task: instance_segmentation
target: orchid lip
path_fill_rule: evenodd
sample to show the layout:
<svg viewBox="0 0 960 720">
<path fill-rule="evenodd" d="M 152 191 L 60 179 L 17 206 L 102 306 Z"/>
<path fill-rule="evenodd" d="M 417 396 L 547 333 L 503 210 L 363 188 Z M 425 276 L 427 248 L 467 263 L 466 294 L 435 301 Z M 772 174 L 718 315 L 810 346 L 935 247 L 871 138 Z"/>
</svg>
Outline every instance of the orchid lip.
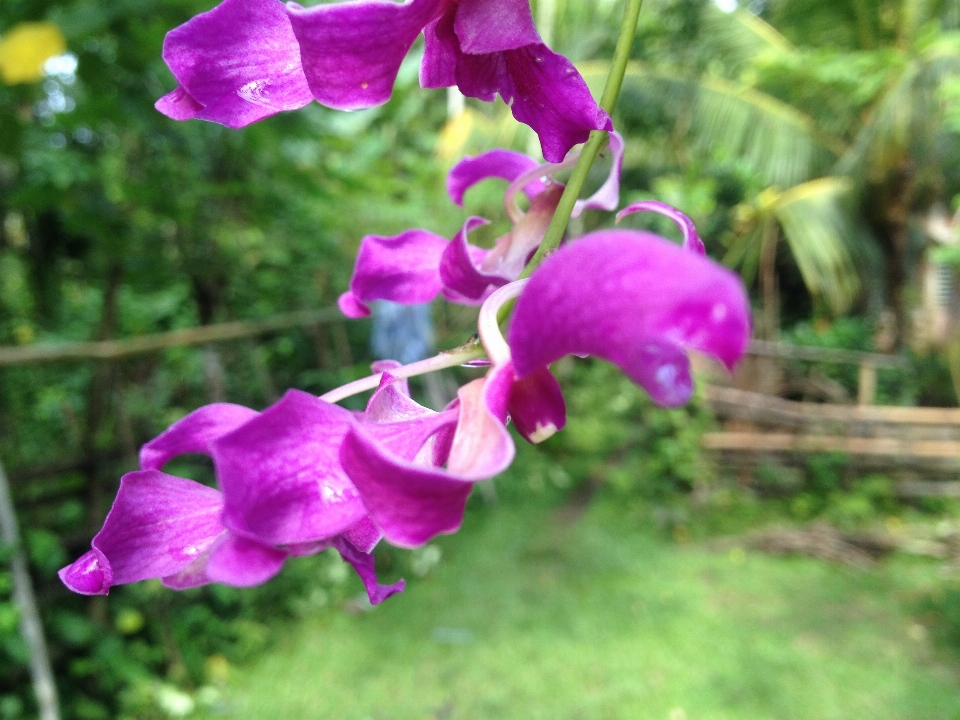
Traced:
<svg viewBox="0 0 960 720">
<path fill-rule="evenodd" d="M 541 165 L 526 172 L 517 177 L 508 187 L 504 196 L 504 206 L 508 216 L 514 224 L 518 223 L 525 213 L 521 210 L 517 202 L 517 196 L 531 181 L 540 180 L 549 185 L 557 182 L 548 176 L 554 173 L 573 167 L 580 154 L 578 151 L 571 154 L 570 158 L 561 163 L 549 163 Z"/>
</svg>

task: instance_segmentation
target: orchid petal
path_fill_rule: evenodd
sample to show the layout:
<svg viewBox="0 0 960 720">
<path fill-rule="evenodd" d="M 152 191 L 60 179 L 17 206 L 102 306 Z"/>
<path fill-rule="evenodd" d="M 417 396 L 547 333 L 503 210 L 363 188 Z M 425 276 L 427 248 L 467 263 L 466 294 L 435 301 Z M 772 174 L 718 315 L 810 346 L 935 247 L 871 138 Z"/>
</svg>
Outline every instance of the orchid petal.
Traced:
<svg viewBox="0 0 960 720">
<path fill-rule="evenodd" d="M 73 563 L 59 570 L 58 575 L 63 583 L 73 592 L 86 595 L 107 595 L 113 582 L 113 572 L 109 561 L 103 553 L 94 547 Z"/>
<path fill-rule="evenodd" d="M 178 86 L 173 90 L 156 101 L 155 107 L 158 111 L 174 120 L 183 121 L 198 118 L 205 106 L 195 101 L 182 87 Z"/>
<path fill-rule="evenodd" d="M 351 110 L 373 107 L 389 100 L 402 61 L 421 31 L 437 12 L 442 0 L 410 0 L 401 4 L 383 0 L 368 0 L 364 2 L 316 5 L 307 9 L 291 1 L 286 7 L 293 30 L 299 43 L 304 73 L 310 90 L 319 102 L 331 108 Z"/>
<path fill-rule="evenodd" d="M 492 477 L 507 467 L 513 458 L 515 450 L 509 434 L 503 425 L 509 389 L 513 379 L 512 371 L 496 368 L 484 379 L 471 382 L 458 391 L 460 416 L 449 456 L 448 469 L 426 467 L 396 456 L 375 439 L 362 424 L 356 423 L 344 440 L 340 453 L 342 465 L 361 494 L 372 518 L 390 542 L 405 547 L 417 547 L 438 534 L 455 532 L 460 526 L 464 509 L 474 481 Z"/>
<path fill-rule="evenodd" d="M 122 478 L 118 494 L 102 528 L 92 540 L 92 550 L 75 562 L 59 571 L 60 578 L 71 590 L 84 594 L 107 594 L 111 585 L 123 584 L 175 574 L 187 567 L 212 544 L 224 530 L 220 518 L 223 500 L 219 492 L 193 481 L 167 475 L 155 470 L 128 473 Z"/>
<path fill-rule="evenodd" d="M 366 429 L 388 450 L 404 460 L 415 461 L 422 457 L 433 459 L 436 453 L 436 435 L 443 434 L 441 444 L 446 442 L 446 433 L 456 427 L 458 411 L 453 407 L 438 412 L 422 406 L 403 394 L 398 381 L 388 374 L 384 374 L 380 386 L 371 398 L 364 420 Z"/>
<path fill-rule="evenodd" d="M 624 153 L 624 142 L 622 136 L 616 131 L 609 133 L 609 142 L 608 147 L 612 155 L 611 169 L 606 180 L 596 192 L 588 198 L 576 201 L 571 217 L 577 218 L 586 210 L 592 210 L 613 211 L 619 204 L 619 193 Z"/>
<path fill-rule="evenodd" d="M 364 417 L 367 422 L 386 423 L 418 419 L 438 414 L 436 412 L 419 404 L 410 397 L 409 392 L 405 378 L 396 378 L 390 374 L 389 369 L 378 368 L 381 373 L 380 384 L 368 401 Z"/>
<path fill-rule="evenodd" d="M 423 29 L 426 41 L 420 76 L 421 84 L 424 88 L 446 87 L 455 83 L 463 94 L 486 101 L 492 101 L 498 93 L 511 108 L 515 118 L 533 128 L 540 138 L 543 155 L 550 162 L 560 162 L 574 145 L 587 141 L 590 130 L 613 130 L 612 123 L 607 113 L 598 106 L 582 78 L 569 60 L 551 51 L 540 42 L 500 52 L 469 54 L 462 49 L 454 27 L 456 6 L 452 6 L 439 18 Z"/>
<path fill-rule="evenodd" d="M 495 149 L 474 157 L 465 157 L 448 172 L 446 184 L 448 193 L 455 205 L 462 206 L 465 192 L 474 185 L 488 178 L 499 178 L 512 182 L 525 173 L 539 167 L 539 163 L 534 159 L 522 153 L 505 149 Z M 547 187 L 541 179 L 535 179 L 526 184 L 524 190 L 528 197 L 532 198 Z"/>
<path fill-rule="evenodd" d="M 535 444 L 542 442 L 564 427 L 566 420 L 566 406 L 559 383 L 546 367 L 541 367 L 522 379 L 515 381 L 511 389 L 508 407 L 511 419 L 519 433 L 530 443 Z"/>
<path fill-rule="evenodd" d="M 467 55 L 462 50 L 454 28 L 457 5 L 452 3 L 443 14 L 424 28 L 425 48 L 420 70 L 420 83 L 423 88 L 437 88 L 455 85 L 465 95 L 489 102 L 495 100 L 502 78 L 507 73 L 502 52 L 479 55 Z"/>
<path fill-rule="evenodd" d="M 381 530 L 370 518 L 366 516 L 353 527 L 342 533 L 341 537 L 352 545 L 358 550 L 363 553 L 370 553 L 379 542 L 383 535 Z"/>
<path fill-rule="evenodd" d="M 351 422 L 352 414 L 347 410 L 300 391 L 290 389 L 282 399 L 255 418 L 213 444 L 212 453 L 224 496 L 224 524 L 233 531 L 268 545 L 281 545 L 311 542 L 338 534 L 355 525 L 366 514 L 357 492 L 338 464 L 338 447 Z"/>
<path fill-rule="evenodd" d="M 509 279 L 481 272 L 478 268 L 489 252 L 471 245 L 467 241 L 467 234 L 478 227 L 488 223 L 484 218 L 470 216 L 447 247 L 441 257 L 439 265 L 439 273 L 443 286 L 444 296 L 449 300 L 466 304 L 480 304 L 491 289 L 505 283 Z"/>
<path fill-rule="evenodd" d="M 714 356 L 731 369 L 746 350 L 750 334 L 749 303 L 740 277 L 711 260 L 685 250 L 655 235 L 634 231 L 614 230 L 592 233 L 550 255 L 536 271 L 518 299 L 508 336 L 517 375 L 522 378 L 569 353 L 597 355 L 618 365 L 660 405 L 679 406 L 688 400 L 692 392 L 692 380 L 685 350 L 694 349 Z M 585 276 L 593 280 L 590 284 L 582 282 Z"/>
<path fill-rule="evenodd" d="M 570 61 L 540 43 L 503 53 L 509 80 L 503 79 L 498 89 L 503 100 L 510 106 L 514 117 L 519 121 L 530 126 L 540 138 L 543 157 L 550 162 L 560 162 L 574 145 L 585 142 L 592 130 L 613 130 L 613 125 L 609 115 L 597 105 L 584 80 Z"/>
<path fill-rule="evenodd" d="M 175 119 L 194 117 L 219 123 L 232 128 L 239 128 L 281 111 L 298 109 L 310 103 L 313 98 L 300 64 L 300 54 L 294 34 L 283 8 L 276 0 L 225 0 L 221 4 L 169 32 L 164 40 L 163 57 L 182 89 L 159 99 L 157 109 Z"/>
<path fill-rule="evenodd" d="M 361 579 L 367 592 L 369 600 L 372 605 L 377 605 L 393 595 L 403 591 L 405 587 L 405 580 L 402 579 L 392 585 L 382 585 L 378 583 L 375 568 L 375 559 L 372 553 L 360 551 L 351 543 L 342 537 L 336 539 L 333 544 L 345 561 L 351 565 Z"/>
<path fill-rule="evenodd" d="M 433 448 L 430 442 L 433 436 L 445 428 L 454 426 L 457 421 L 457 411 L 448 409 L 440 413 L 418 404 L 404 393 L 399 380 L 384 372 L 378 388 L 371 397 L 363 420 L 368 431 L 389 450 L 404 459 L 412 461 L 423 452 L 432 456 Z"/>
<path fill-rule="evenodd" d="M 373 373 L 382 373 L 402 367 L 402 363 L 392 359 L 375 360 L 371 365 L 371 369 Z M 409 383 L 407 378 L 395 378 L 396 386 L 399 391 L 410 397 Z M 368 409 L 370 404 L 368 401 Z"/>
<path fill-rule="evenodd" d="M 162 577 L 161 581 L 164 586 L 174 590 L 183 590 L 202 586 L 212 582 L 206 571 L 210 553 L 209 547 L 205 552 L 198 556 L 190 565 L 176 573 Z M 225 530 L 222 535 L 229 533 Z M 217 542 L 216 538 L 211 547 Z"/>
<path fill-rule="evenodd" d="M 215 403 L 197 409 L 172 425 L 165 431 L 142 447 L 140 453 L 140 467 L 144 470 L 160 470 L 173 457 L 188 453 L 197 453 L 210 454 L 210 447 L 213 441 L 239 427 L 246 422 L 259 415 L 259 413 L 243 406 L 226 403 Z"/>
<path fill-rule="evenodd" d="M 425 40 L 424 51 L 419 72 L 420 87 L 427 89 L 445 88 L 457 85 L 457 67 L 459 54 L 459 43 L 453 30 L 453 20 L 455 8 L 451 7 L 443 15 L 427 24 L 423 30 Z M 495 89 L 493 95 L 486 99 L 491 100 L 495 99 Z"/>
<path fill-rule="evenodd" d="M 260 543 L 226 532 L 218 540 L 212 549 L 205 569 L 207 578 L 211 581 L 238 587 L 249 587 L 261 584 L 269 580 L 279 572 L 288 556 L 287 551 L 269 547 Z"/>
<path fill-rule="evenodd" d="M 442 285 L 438 270 L 440 259 L 449 244 L 446 239 L 425 230 L 413 229 L 392 237 L 370 235 L 363 238 L 359 248 L 349 291 L 340 296 L 338 303 L 342 312 L 350 318 L 366 317 L 371 313 L 366 304 L 374 300 L 389 300 L 405 304 L 429 302 L 440 292 Z"/>
<path fill-rule="evenodd" d="M 464 53 L 475 55 L 500 52 L 542 42 L 536 29 L 528 0 L 461 0 L 456 9 L 454 28 Z"/>
<path fill-rule="evenodd" d="M 683 244 L 684 248 L 700 255 L 706 255 L 705 246 L 697 231 L 695 223 L 690 217 L 668 204 L 656 201 L 640 201 L 628 205 L 617 214 L 616 219 L 617 224 L 625 217 L 631 214 L 642 212 L 656 212 L 669 218 L 681 229 L 684 239 Z"/>
</svg>

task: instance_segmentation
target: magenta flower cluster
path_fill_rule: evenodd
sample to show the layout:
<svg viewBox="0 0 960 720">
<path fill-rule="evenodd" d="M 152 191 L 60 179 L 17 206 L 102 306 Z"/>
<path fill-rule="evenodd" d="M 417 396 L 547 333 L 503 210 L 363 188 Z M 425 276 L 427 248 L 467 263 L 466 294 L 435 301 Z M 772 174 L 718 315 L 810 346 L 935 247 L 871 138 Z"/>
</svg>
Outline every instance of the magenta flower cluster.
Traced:
<svg viewBox="0 0 960 720">
<path fill-rule="evenodd" d="M 328 107 L 344 110 L 366 109 L 388 101 L 402 61 L 421 32 L 426 40 L 419 78 L 424 89 L 457 86 L 466 96 L 492 102 L 498 94 L 511 108 L 515 118 L 533 128 L 540 137 L 545 159 L 559 162 L 574 145 L 584 142 L 591 130 L 612 130 L 611 119 L 594 101 L 584 81 L 570 61 L 547 48 L 536 31 L 528 0 L 367 0 L 305 7 L 275 0 L 226 0 L 210 11 L 197 16 L 167 35 L 163 56 L 180 86 L 157 102 L 157 109 L 176 120 L 199 118 L 238 128 L 282 111 L 300 109 L 315 100 Z"/>
<path fill-rule="evenodd" d="M 404 367 L 390 360 L 373 365 L 375 375 L 318 397 L 294 389 L 262 413 L 232 404 L 207 405 L 188 415 L 142 448 L 139 469 L 122 477 L 118 496 L 89 552 L 59 572 L 64 584 L 80 594 L 107 594 L 112 586 L 156 577 L 175 590 L 215 582 L 251 587 L 276 575 L 287 559 L 333 548 L 356 570 L 374 604 L 403 589 L 403 581 L 383 586 L 376 578 L 373 550 L 380 540 L 411 548 L 458 529 L 473 485 L 506 470 L 516 453 L 508 423 L 528 442 L 541 442 L 565 426 L 563 391 L 548 366 L 566 355 L 593 356 L 614 363 L 664 407 L 686 403 L 694 392 L 688 351 L 711 355 L 731 370 L 746 349 L 750 333 L 749 304 L 740 278 L 708 258 L 692 221 L 674 208 L 652 201 L 630 204 L 616 216 L 653 211 L 670 217 L 684 233 L 682 246 L 647 232 L 614 229 L 591 232 L 551 252 L 528 279 L 518 279 L 543 240 L 565 187 L 553 175 L 576 164 L 579 152 L 567 152 L 593 129 L 611 129 L 608 116 L 596 106 L 572 65 L 543 46 L 532 23 L 528 0 L 365 0 L 304 8 L 274 0 L 229 0 L 168 34 L 164 56 L 181 86 L 158 102 L 160 110 L 178 119 L 201 118 L 237 127 L 314 100 L 349 110 L 386 101 L 401 61 L 420 32 L 427 38 L 420 76 L 425 87 L 457 84 L 466 94 L 488 100 L 498 93 L 540 134 L 547 164 L 506 149 L 463 159 L 449 172 L 446 189 L 457 206 L 471 186 L 493 178 L 508 182 L 503 204 L 513 226 L 487 250 L 470 243 L 469 234 L 487 220 L 471 216 L 451 240 L 424 229 L 362 239 L 350 285 L 338 303 L 348 318 L 370 315 L 368 303 L 379 299 L 414 305 L 443 296 L 447 301 L 480 306 L 478 328 L 488 368 L 485 376 L 465 384 L 441 412 L 413 401 L 404 377 L 451 364 L 443 356 Z M 593 196 L 577 202 L 572 212 L 617 210 L 624 143 L 618 133 L 609 133 L 610 174 Z M 166 462 L 183 453 L 205 453 L 214 460 L 217 488 L 163 473 Z M 365 388 L 374 390 L 363 412 L 344 409 L 335 402 Z M 501 335 L 499 314 L 506 302 L 516 299 L 507 336 Z"/>
</svg>

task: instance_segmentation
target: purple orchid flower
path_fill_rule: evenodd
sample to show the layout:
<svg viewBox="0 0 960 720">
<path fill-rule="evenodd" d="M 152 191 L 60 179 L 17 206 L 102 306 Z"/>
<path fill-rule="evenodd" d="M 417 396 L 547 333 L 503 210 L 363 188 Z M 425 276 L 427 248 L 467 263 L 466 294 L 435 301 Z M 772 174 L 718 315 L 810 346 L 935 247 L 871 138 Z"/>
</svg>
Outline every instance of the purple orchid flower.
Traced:
<svg viewBox="0 0 960 720">
<path fill-rule="evenodd" d="M 355 568 L 375 605 L 403 588 L 404 582 L 381 586 L 376 579 L 372 550 L 384 534 L 399 545 L 422 544 L 417 539 L 456 529 L 473 482 L 499 473 L 511 462 L 515 448 L 503 425 L 509 395 L 479 392 L 481 380 L 467 386 L 449 407 L 438 413 L 412 401 L 406 381 L 389 374 L 398 363 L 383 360 L 373 366 L 382 376 L 363 413 L 352 412 L 300 391 L 292 391 L 262 413 L 228 403 L 205 406 L 184 418 L 141 449 L 141 470 L 125 475 L 116 500 L 90 551 L 59 572 L 67 587 L 82 594 L 108 594 L 110 586 L 159 577 L 168 588 L 183 589 L 215 581 L 240 587 L 261 584 L 277 573 L 288 557 L 312 554 L 332 546 Z M 208 453 L 215 463 L 219 490 L 160 472 L 165 462 L 182 453 Z M 422 515 L 404 516 L 405 481 L 414 476 L 447 484 Z"/>
<path fill-rule="evenodd" d="M 509 332 L 510 353 L 517 377 L 526 378 L 567 354 L 594 355 L 617 364 L 633 380 L 642 386 L 658 404 L 672 408 L 688 402 L 694 390 L 687 353 L 688 349 L 710 354 L 732 370 L 748 346 L 751 328 L 749 302 L 740 277 L 701 254 L 693 242 L 683 248 L 650 233 L 625 230 L 609 230 L 590 233 L 551 254 L 535 272 L 517 300 Z"/>
<path fill-rule="evenodd" d="M 85 594 L 106 594 L 111 586 L 159 576 L 170 587 L 181 589 L 214 581 L 243 587 L 262 583 L 277 573 L 288 556 L 307 555 L 334 546 L 362 577 L 372 604 L 402 590 L 404 581 L 386 586 L 377 583 L 371 551 L 383 535 L 369 517 L 359 494 L 339 464 L 339 443 L 357 421 L 398 447 L 422 447 L 434 434 L 456 422 L 456 412 L 436 413 L 393 397 L 406 391 L 401 381 L 373 394 L 365 412 L 357 414 L 298 391 L 289 391 L 278 403 L 261 413 L 230 404 L 207 405 L 184 418 L 145 446 L 141 453 L 141 471 L 124 475 L 116 501 L 89 552 L 59 572 L 69 588 Z M 217 471 L 219 490 L 159 471 L 170 458 L 189 451 L 211 454 Z"/>
<path fill-rule="evenodd" d="M 532 158 L 518 152 L 497 149 L 472 158 L 468 157 L 451 169 L 447 179 L 448 194 L 456 205 L 462 205 L 464 195 L 469 188 L 485 179 L 500 178 L 509 182 L 504 201 L 507 212 L 513 221 L 513 228 L 488 251 L 468 243 L 468 233 L 488 221 L 478 217 L 469 218 L 451 242 L 427 230 L 413 229 L 393 237 L 367 236 L 361 242 L 349 290 L 339 298 L 339 307 L 350 318 L 367 317 L 370 313 L 367 303 L 383 299 L 405 304 L 428 302 L 442 293 L 447 300 L 470 305 L 480 304 L 497 288 L 517 278 L 531 255 L 540 245 L 564 189 L 562 184 L 552 179 L 550 175 L 575 165 L 580 153 L 574 152 L 562 163 L 539 164 Z M 577 201 L 572 215 L 576 218 L 588 209 L 611 211 L 617 208 L 624 146 L 622 137 L 617 133 L 610 133 L 611 170 L 603 184 L 591 197 Z M 529 198 L 530 205 L 526 213 L 520 210 L 516 198 L 521 191 Z"/>
<path fill-rule="evenodd" d="M 325 106 L 349 111 L 381 105 L 389 99 L 401 62 L 422 31 L 427 41 L 421 69 L 421 85 L 427 89 L 457 85 L 465 95 L 491 102 L 498 93 L 509 105 L 516 119 L 531 126 L 540 136 L 545 159 L 559 162 L 573 145 L 585 142 L 591 130 L 612 130 L 609 115 L 597 106 L 581 76 L 567 59 L 549 50 L 538 35 L 527 0 L 410 0 L 400 3 L 383 0 L 364 0 L 304 7 L 292 2 L 283 5 L 279 0 L 227 0 L 168 33 L 162 54 L 179 86 L 157 102 L 157 109 L 176 120 L 199 118 L 238 128 L 281 111 L 299 109 L 315 99 Z"/>
<path fill-rule="evenodd" d="M 496 368 L 483 379 L 473 381 L 461 388 L 452 406 L 459 410 L 455 431 L 438 434 L 434 443 L 415 454 L 376 433 L 371 425 L 356 422 L 341 444 L 340 459 L 343 467 L 362 496 L 371 516 L 391 543 L 403 547 L 418 547 L 438 534 L 453 533 L 460 528 L 467 500 L 476 481 L 490 478 L 506 469 L 513 460 L 515 449 L 505 425 L 512 373 L 498 372 Z"/>
<path fill-rule="evenodd" d="M 340 451 L 340 461 L 387 540 L 402 547 L 417 547 L 439 534 L 457 532 L 462 522 L 466 503 L 475 482 L 493 477 L 510 465 L 516 451 L 505 424 L 510 417 L 522 436 L 530 442 L 541 442 L 565 425 L 566 412 L 560 385 L 545 366 L 520 379 L 514 371 L 509 350 L 500 333 L 496 317 L 502 303 L 515 295 L 517 282 L 494 293 L 483 306 L 479 322 L 480 334 L 492 365 L 486 376 L 462 387 L 450 408 L 458 409 L 457 426 L 437 435 L 429 455 L 421 450 L 414 455 L 409 448 L 397 447 L 388 439 L 376 436 L 375 426 L 356 422 L 345 438 Z"/>
</svg>

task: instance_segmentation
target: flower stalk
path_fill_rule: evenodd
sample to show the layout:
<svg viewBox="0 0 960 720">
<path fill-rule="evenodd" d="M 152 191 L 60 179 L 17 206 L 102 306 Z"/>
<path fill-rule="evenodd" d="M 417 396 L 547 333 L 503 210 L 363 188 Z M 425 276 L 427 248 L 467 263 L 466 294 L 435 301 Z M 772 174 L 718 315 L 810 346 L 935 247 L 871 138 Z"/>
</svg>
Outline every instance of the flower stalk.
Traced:
<svg viewBox="0 0 960 720">
<path fill-rule="evenodd" d="M 608 132 L 593 130 L 582 150 L 578 161 L 566 186 L 554 215 L 538 250 L 520 275 L 520 279 L 529 277 L 547 254 L 558 247 L 568 224 L 575 204 L 595 159 L 608 142 Z M 600 103 L 600 107 L 612 116 L 620 92 L 636 31 L 638 19 L 643 0 L 628 0 L 620 33 Z"/>
<path fill-rule="evenodd" d="M 402 378 L 408 378 L 447 368 L 463 365 L 484 356 L 483 348 L 470 343 L 466 346 L 443 352 L 433 357 L 405 365 L 389 371 L 393 377 Z M 377 388 L 380 383 L 382 373 L 377 373 L 340 386 L 322 395 L 319 399 L 332 403 L 336 403 L 344 399 L 363 392 Z"/>
</svg>

